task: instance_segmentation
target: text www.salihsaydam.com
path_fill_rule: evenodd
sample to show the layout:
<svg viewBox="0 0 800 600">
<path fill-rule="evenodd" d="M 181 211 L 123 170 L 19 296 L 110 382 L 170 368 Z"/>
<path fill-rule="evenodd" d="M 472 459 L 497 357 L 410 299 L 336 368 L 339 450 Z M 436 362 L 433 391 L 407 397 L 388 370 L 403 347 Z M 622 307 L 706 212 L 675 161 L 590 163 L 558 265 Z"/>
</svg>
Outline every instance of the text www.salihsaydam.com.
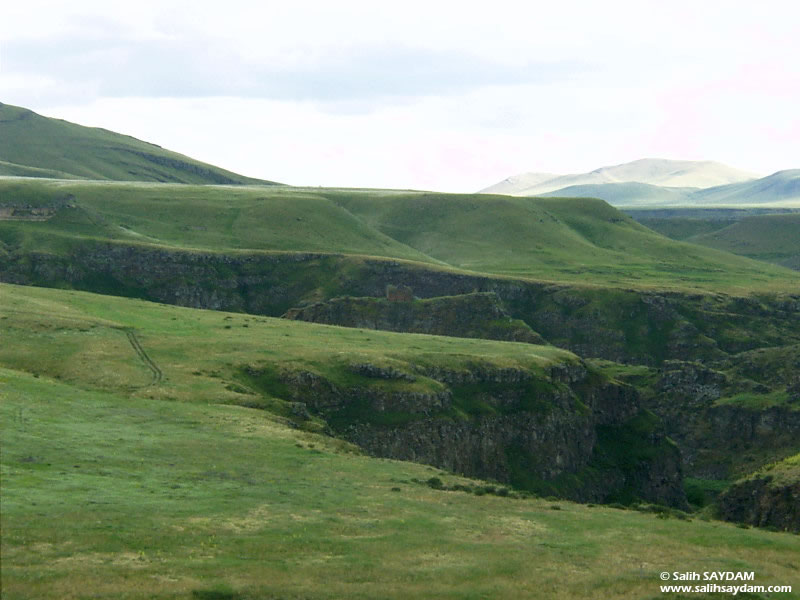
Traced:
<svg viewBox="0 0 800 600">
<path fill-rule="evenodd" d="M 675 592 L 680 593 L 726 593 L 735 595 L 739 593 L 792 593 L 792 586 L 779 586 L 745 585 L 730 586 L 715 584 L 707 584 L 703 585 L 660 585 L 661 593 Z"/>
</svg>

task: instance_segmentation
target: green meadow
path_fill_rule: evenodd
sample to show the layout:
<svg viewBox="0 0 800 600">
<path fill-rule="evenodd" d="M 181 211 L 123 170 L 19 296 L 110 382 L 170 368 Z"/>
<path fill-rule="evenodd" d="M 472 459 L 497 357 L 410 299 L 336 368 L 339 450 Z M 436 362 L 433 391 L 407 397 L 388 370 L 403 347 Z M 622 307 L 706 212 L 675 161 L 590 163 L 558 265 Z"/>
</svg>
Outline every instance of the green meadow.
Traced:
<svg viewBox="0 0 800 600">
<path fill-rule="evenodd" d="M 0 382 L 2 425 L 2 597 L 10 599 L 149 598 L 263 599 L 414 598 L 661 598 L 659 574 L 664 571 L 755 571 L 756 584 L 796 586 L 785 598 L 800 598 L 800 536 L 738 527 L 696 515 L 616 509 L 541 498 L 436 489 L 425 482 L 437 477 L 445 488 L 494 488 L 497 484 L 466 480 L 423 465 L 370 458 L 343 441 L 294 427 L 277 411 L 240 406 L 254 391 L 227 389 L 238 364 L 270 360 L 321 369 L 339 360 L 422 361 L 453 366 L 472 360 L 543 367 L 572 355 L 552 347 L 349 329 L 182 308 L 78 292 L 1 285 L 0 290 Z M 162 374 L 158 378 L 125 335 L 134 331 L 143 351 Z"/>
<path fill-rule="evenodd" d="M 602 201 L 589 199 L 557 199 L 394 191 L 254 186 L 207 186 L 147 183 L 93 182 L 7 178 L 0 181 L 0 207 L 43 207 L 51 212 L 42 220 L 0 219 L 0 251 L 13 259 L 35 251 L 67 256 L 82 245 L 109 239 L 121 243 L 224 253 L 251 251 L 345 254 L 407 260 L 441 268 L 497 276 L 579 284 L 739 293 L 800 290 L 800 273 L 701 246 L 671 240 L 646 228 Z"/>
</svg>

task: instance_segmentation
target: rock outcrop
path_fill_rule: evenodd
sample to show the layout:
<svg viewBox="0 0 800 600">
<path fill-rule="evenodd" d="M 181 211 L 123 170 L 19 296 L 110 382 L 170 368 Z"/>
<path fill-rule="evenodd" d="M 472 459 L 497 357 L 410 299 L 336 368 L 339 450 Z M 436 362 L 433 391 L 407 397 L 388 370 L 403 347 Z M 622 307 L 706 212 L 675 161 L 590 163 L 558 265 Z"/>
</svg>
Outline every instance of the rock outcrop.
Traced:
<svg viewBox="0 0 800 600">
<path fill-rule="evenodd" d="M 751 477 L 736 483 L 720 496 L 718 503 L 720 515 L 726 520 L 786 531 L 800 533 L 800 455 L 796 455 Z"/>
<path fill-rule="evenodd" d="M 475 362 L 456 368 L 452 366 L 418 365 L 403 369 L 360 363 L 349 364 L 338 376 L 307 371 L 285 371 L 278 375 L 287 401 L 306 404 L 310 412 L 325 419 L 335 434 L 355 443 L 374 456 L 420 462 L 469 476 L 495 480 L 543 494 L 594 502 L 643 500 L 682 507 L 686 506 L 678 447 L 668 440 L 656 416 L 641 409 L 635 388 L 609 381 L 578 362 L 556 363 L 545 370 L 503 367 Z M 247 369 L 250 382 L 274 376 L 269 369 L 261 373 L 256 365 Z"/>
<path fill-rule="evenodd" d="M 497 294 L 493 292 L 477 292 L 471 294 L 402 301 L 387 298 L 355 297 L 336 298 L 304 307 L 291 309 L 284 314 L 284 318 L 318 323 L 360 328 L 461 337 L 545 344 L 545 340 L 522 321 L 511 317 L 504 308 Z"/>
<path fill-rule="evenodd" d="M 800 450 L 800 406 L 790 401 L 782 402 L 782 381 L 772 382 L 778 389 L 774 390 L 760 382 L 742 378 L 695 362 L 671 360 L 663 363 L 653 390 L 644 394 L 644 404 L 663 419 L 667 433 L 681 447 L 685 472 L 694 477 L 714 479 L 727 479 L 740 473 L 742 466 L 750 462 L 755 469 L 768 460 L 779 459 Z"/>
</svg>

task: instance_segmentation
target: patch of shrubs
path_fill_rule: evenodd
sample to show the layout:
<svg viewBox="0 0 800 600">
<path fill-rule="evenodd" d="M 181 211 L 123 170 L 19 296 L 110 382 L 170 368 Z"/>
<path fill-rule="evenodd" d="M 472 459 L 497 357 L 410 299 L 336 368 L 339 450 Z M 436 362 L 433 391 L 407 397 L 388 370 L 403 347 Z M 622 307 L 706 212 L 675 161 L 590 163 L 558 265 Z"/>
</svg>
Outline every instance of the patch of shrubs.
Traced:
<svg viewBox="0 0 800 600">
<path fill-rule="evenodd" d="M 460 484 L 447 485 L 438 477 L 432 477 L 424 482 L 416 479 L 410 480 L 415 483 L 422 483 L 433 489 L 444 491 L 458 491 L 467 493 L 471 493 L 478 496 L 489 495 L 494 495 L 499 497 L 519 499 L 523 498 L 532 497 L 532 494 L 522 491 L 512 491 L 505 487 L 500 487 L 492 485 L 482 485 Z"/>
<path fill-rule="evenodd" d="M 689 514 L 681 510 L 661 505 L 643 503 L 645 504 L 635 504 L 629 507 L 640 512 L 653 513 L 659 518 L 663 519 L 676 518 L 680 520 L 684 520 L 691 521 Z"/>
</svg>

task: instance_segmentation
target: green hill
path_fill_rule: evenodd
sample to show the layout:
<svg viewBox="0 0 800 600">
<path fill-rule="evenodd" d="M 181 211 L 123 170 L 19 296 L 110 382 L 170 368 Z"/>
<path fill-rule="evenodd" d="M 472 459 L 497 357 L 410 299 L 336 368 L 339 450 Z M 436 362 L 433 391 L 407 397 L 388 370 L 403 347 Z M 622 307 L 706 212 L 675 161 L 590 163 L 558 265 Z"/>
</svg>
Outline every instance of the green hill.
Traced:
<svg viewBox="0 0 800 600">
<path fill-rule="evenodd" d="M 0 103 L 0 175 L 78 179 L 224 184 L 270 184 L 274 183 L 245 177 L 139 140 L 103 129 L 86 127 L 58 119 L 44 117 L 24 108 Z"/>
<path fill-rule="evenodd" d="M 590 199 L 557 199 L 316 188 L 199 186 L 141 183 L 77 182 L 13 179 L 0 180 L 0 207 L 6 219 L 0 221 L 0 242 L 12 258 L 43 251 L 64 255 L 92 239 L 220 252 L 243 251 L 315 252 L 372 256 L 415 261 L 440 268 L 551 281 L 645 288 L 728 290 L 746 292 L 755 288 L 792 290 L 800 288 L 800 275 L 702 246 L 672 241 L 642 226 L 602 201 Z"/>
<path fill-rule="evenodd" d="M 800 213 L 787 214 L 765 215 L 747 217 L 728 226 L 711 232 L 692 236 L 686 240 L 690 242 L 800 270 Z"/>
</svg>

